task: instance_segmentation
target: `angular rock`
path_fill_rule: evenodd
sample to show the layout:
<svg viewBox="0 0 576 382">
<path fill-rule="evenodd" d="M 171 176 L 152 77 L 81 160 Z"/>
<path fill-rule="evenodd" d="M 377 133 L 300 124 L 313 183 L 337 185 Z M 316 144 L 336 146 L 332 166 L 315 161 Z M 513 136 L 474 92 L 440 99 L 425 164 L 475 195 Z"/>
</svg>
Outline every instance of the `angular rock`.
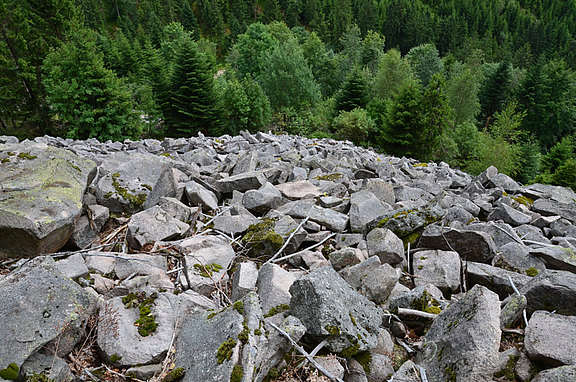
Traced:
<svg viewBox="0 0 576 382">
<path fill-rule="evenodd" d="M 351 195 L 350 202 L 350 212 L 349 210 L 351 232 L 366 232 L 366 226 L 376 218 L 392 210 L 390 206 L 384 206 L 380 200 L 369 191 L 363 189 L 362 191 L 356 192 Z"/>
<path fill-rule="evenodd" d="M 186 185 L 185 192 L 188 200 L 191 205 L 200 206 L 204 207 L 208 210 L 216 210 L 218 207 L 218 199 L 214 193 L 195 181 L 189 181 Z"/>
<path fill-rule="evenodd" d="M 393 186 L 389 183 L 381 179 L 366 179 L 363 183 L 363 188 L 371 192 L 381 201 L 388 204 L 392 204 L 396 202 Z"/>
<path fill-rule="evenodd" d="M 213 222 L 215 230 L 219 231 L 236 236 L 236 235 L 245 233 L 251 225 L 260 223 L 258 219 L 252 216 L 244 215 L 232 215 L 228 216 L 218 216 L 214 218 Z"/>
<path fill-rule="evenodd" d="M 107 207 L 96 205 L 91 205 L 87 207 L 88 214 L 81 216 L 79 220 L 76 222 L 72 236 L 70 239 L 70 243 L 74 246 L 81 249 L 90 245 L 97 237 L 109 217 L 109 211 Z"/>
<path fill-rule="evenodd" d="M 351 355 L 359 351 L 369 350 L 376 347 L 379 329 L 382 322 L 382 311 L 371 302 L 355 291 L 330 267 L 323 267 L 308 274 L 295 281 L 290 290 L 292 297 L 290 304 L 290 310 L 293 315 L 300 319 L 307 329 L 307 333 L 314 337 L 328 340 L 327 348 L 335 352 L 344 352 Z"/>
<path fill-rule="evenodd" d="M 377 256 L 374 256 L 359 264 L 343 269 L 339 273 L 350 285 L 370 300 L 378 304 L 384 303 L 388 298 L 399 278 L 399 273 L 388 264 L 382 264 Z"/>
<path fill-rule="evenodd" d="M 416 252 L 413 257 L 413 273 L 417 276 L 414 280 L 415 286 L 423 286 L 429 284 L 433 284 L 445 293 L 449 295 L 459 289 L 460 285 L 460 281 L 461 261 L 458 253 L 452 251 L 430 250 Z"/>
<path fill-rule="evenodd" d="M 0 144 L 0 259 L 10 257 L 24 258 L 57 251 L 65 244 L 73 233 L 75 221 L 81 216 L 83 196 L 87 186 L 94 176 L 96 166 L 93 161 L 80 157 L 67 150 L 27 142 L 19 144 Z"/>
<path fill-rule="evenodd" d="M 576 317 L 550 313 L 546 311 L 535 311 L 532 315 L 526 328 L 525 341 L 525 349 L 530 359 L 548 366 L 576 365 L 576 347 L 573 346 L 576 341 Z"/>
<path fill-rule="evenodd" d="M 436 306 L 440 304 L 439 302 L 443 299 L 442 291 L 432 284 L 430 284 L 423 286 L 419 286 L 405 292 L 397 294 L 396 296 L 392 297 L 388 305 L 389 305 L 390 310 L 395 311 L 399 308 L 404 308 L 420 310 L 429 306 Z"/>
<path fill-rule="evenodd" d="M 532 210 L 541 214 L 545 216 L 559 216 L 572 222 L 572 223 L 576 223 L 576 202 L 564 203 L 557 202 L 549 199 L 537 199 L 532 206 Z"/>
<path fill-rule="evenodd" d="M 366 235 L 367 247 L 369 256 L 378 256 L 382 263 L 387 263 L 393 265 L 400 264 L 406 260 L 404 253 L 404 246 L 402 240 L 395 235 L 391 230 L 384 228 L 375 228 Z"/>
<path fill-rule="evenodd" d="M 530 249 L 530 255 L 536 256 L 544 260 L 547 268 L 568 271 L 576 274 L 576 253 L 572 249 L 559 246 L 544 246 L 539 248 Z"/>
<path fill-rule="evenodd" d="M 239 300 L 251 291 L 255 290 L 258 277 L 258 270 L 255 263 L 250 261 L 248 261 L 239 264 L 233 276 L 232 281 L 232 287 L 231 298 L 233 302 Z"/>
<path fill-rule="evenodd" d="M 445 212 L 444 210 L 436 206 L 430 208 L 406 209 L 398 211 L 392 211 L 374 220 L 368 225 L 368 229 L 379 228 L 385 228 L 389 229 L 401 238 L 405 237 L 426 226 L 441 219 Z"/>
<path fill-rule="evenodd" d="M 59 260 L 55 264 L 59 271 L 63 273 L 67 277 L 74 279 L 88 275 L 89 270 L 83 257 L 81 253 L 77 253 L 72 255 L 67 258 Z"/>
<path fill-rule="evenodd" d="M 527 310 L 529 315 L 537 310 L 546 310 L 551 311 L 555 310 L 557 314 L 568 315 L 576 315 L 576 275 L 570 272 L 554 270 L 545 270 L 533 278 L 522 288 L 520 288 L 520 293 L 526 295 L 528 303 Z"/>
<path fill-rule="evenodd" d="M 263 186 L 266 182 L 266 178 L 262 171 L 250 171 L 222 179 L 216 182 L 218 188 L 220 192 L 225 194 L 230 193 L 235 190 L 242 192 L 254 189 L 258 189 Z"/>
<path fill-rule="evenodd" d="M 98 323 L 98 333 L 97 342 L 99 347 L 110 361 L 115 365 L 121 367 L 158 363 L 163 361 L 171 343 L 177 318 L 188 313 L 188 307 L 185 299 L 170 293 L 157 293 L 157 296 L 149 306 L 152 322 L 158 326 L 154 329 L 151 328 L 153 324 L 141 323 L 137 326 L 135 325 L 141 317 L 143 302 L 136 300 L 129 305 L 125 303 L 125 297 L 117 297 L 105 302 L 107 308 L 101 308 Z M 150 298 L 152 293 L 147 293 L 145 298 Z M 118 323 L 112 326 L 113 319 Z"/>
<path fill-rule="evenodd" d="M 0 338 L 2 342 L 0 349 L 0 371 L 12 363 L 19 367 L 33 354 L 42 348 L 50 352 L 56 352 L 59 357 L 66 356 L 86 333 L 85 329 L 90 316 L 95 313 L 96 305 L 95 300 L 77 284 L 58 271 L 53 260 L 49 257 L 37 257 L 0 280 L 0 293 L 2 300 L 0 307 Z"/>
<path fill-rule="evenodd" d="M 502 268 L 514 270 L 519 273 L 529 274 L 532 276 L 546 269 L 545 262 L 540 258 L 530 254 L 530 248 L 522 244 L 512 242 L 500 247 L 500 252 L 493 260 L 493 264 L 494 264 Z"/>
<path fill-rule="evenodd" d="M 333 268 L 338 271 L 347 266 L 352 266 L 358 264 L 364 260 L 360 255 L 358 250 L 354 248 L 347 247 L 333 252 L 329 255 L 330 262 Z"/>
<path fill-rule="evenodd" d="M 463 260 L 482 262 L 488 262 L 493 258 L 496 253 L 496 247 L 492 239 L 488 234 L 481 232 L 462 230 L 434 225 L 429 225 L 424 231 L 420 239 L 420 246 L 430 248 L 448 251 L 453 250 L 457 252 Z"/>
<path fill-rule="evenodd" d="M 497 366 L 501 332 L 500 327 L 500 303 L 497 295 L 484 287 L 480 286 L 475 286 L 460 300 L 452 305 L 435 318 L 425 338 L 423 352 L 417 356 L 417 362 L 426 369 L 429 380 L 436 381 L 464 381 L 487 382 L 492 381 L 492 375 Z"/>
<path fill-rule="evenodd" d="M 289 291 L 296 278 L 294 274 L 285 270 L 276 264 L 268 263 L 260 268 L 258 273 L 257 286 L 258 294 L 261 300 L 261 304 L 264 314 L 270 313 L 271 309 L 275 308 L 281 305 L 286 305 L 290 304 L 291 295 Z"/>
<path fill-rule="evenodd" d="M 198 208 L 192 208 L 187 206 L 179 200 L 175 198 L 169 197 L 162 197 L 157 205 L 163 210 L 170 216 L 185 223 L 189 221 L 193 213 L 197 212 Z"/>
<path fill-rule="evenodd" d="M 563 366 L 543 371 L 537 374 L 535 378 L 531 382 L 572 382 L 576 380 L 576 365 L 569 365 L 567 366 Z"/>
<path fill-rule="evenodd" d="M 290 182 L 274 186 L 281 192 L 281 194 L 285 197 L 291 200 L 297 200 L 316 197 L 323 195 L 319 188 L 306 179 L 302 181 Z"/>
<path fill-rule="evenodd" d="M 523 187 L 522 192 L 532 198 L 537 199 L 541 198 L 548 199 L 562 203 L 570 203 L 576 201 L 576 193 L 571 189 L 559 186 L 547 185 L 535 183 L 528 186 Z"/>
<path fill-rule="evenodd" d="M 333 210 L 320 207 L 308 201 L 302 200 L 304 201 L 293 202 L 284 206 L 288 210 L 287 214 L 296 218 L 304 218 L 308 217 L 312 221 L 322 225 L 333 231 L 338 232 L 344 231 L 347 227 L 349 219 L 347 215 L 337 212 Z"/>
<path fill-rule="evenodd" d="M 550 224 L 551 232 L 552 236 L 567 236 L 576 237 L 576 225 L 565 219 L 558 219 Z"/>
<path fill-rule="evenodd" d="M 508 278 L 509 276 L 519 290 L 530 282 L 532 278 L 526 275 L 481 263 L 473 262 L 466 262 L 465 269 L 467 282 L 469 288 L 477 284 L 490 288 L 493 292 L 497 293 L 501 298 L 505 298 L 509 295 L 515 293 Z"/>
<path fill-rule="evenodd" d="M 249 190 L 244 194 L 242 202 L 244 206 L 249 210 L 260 214 L 264 214 L 270 210 L 279 206 L 282 201 L 282 194 L 270 183 L 266 181 L 266 184 L 257 190 Z"/>
<path fill-rule="evenodd" d="M 496 188 L 500 187 L 501 188 L 508 193 L 514 193 L 519 192 L 521 188 L 519 184 L 507 175 L 506 174 L 498 173 L 489 180 L 488 185 L 491 188 Z"/>
<path fill-rule="evenodd" d="M 228 308 L 210 318 L 208 314 L 198 314 L 185 316 L 181 330 L 175 342 L 176 351 L 175 364 L 184 369 L 185 374 L 181 381 L 186 382 L 229 381 L 235 364 L 239 361 L 241 342 L 238 337 L 243 329 L 243 317 L 235 309 Z"/>
<path fill-rule="evenodd" d="M 156 156 L 139 154 L 115 153 L 105 159 L 99 169 L 100 178 L 97 180 L 95 194 L 99 204 L 107 207 L 113 212 L 136 212 L 156 205 L 163 196 L 171 197 L 176 195 L 177 188 L 172 169 L 167 159 Z"/>
<path fill-rule="evenodd" d="M 76 380 L 69 366 L 62 358 L 49 354 L 43 354 L 42 352 L 38 352 L 29 357 L 22 366 L 21 373 L 26 376 L 24 380 L 30 380 L 34 381 L 40 373 L 54 381 L 65 382 L 71 382 Z"/>
<path fill-rule="evenodd" d="M 413 382 L 422 382 L 419 366 L 414 363 L 410 359 L 402 364 L 398 370 L 396 371 L 392 377 L 392 381 Z"/>
<path fill-rule="evenodd" d="M 520 320 L 527 305 L 527 301 L 526 296 L 514 294 L 508 300 L 508 301 L 501 311 L 500 320 L 501 324 L 501 328 L 512 328 Z"/>
<path fill-rule="evenodd" d="M 515 226 L 519 226 L 525 224 L 529 224 L 533 218 L 529 215 L 519 211 L 514 208 L 502 203 L 497 207 L 488 215 L 487 220 L 501 220 L 510 225 Z"/>
<path fill-rule="evenodd" d="M 148 243 L 153 243 L 157 241 L 169 240 L 182 235 L 191 227 L 187 224 L 173 217 L 157 205 L 151 208 L 133 215 L 128 225 L 128 230 L 127 239 L 131 246 L 137 249 Z"/>
</svg>

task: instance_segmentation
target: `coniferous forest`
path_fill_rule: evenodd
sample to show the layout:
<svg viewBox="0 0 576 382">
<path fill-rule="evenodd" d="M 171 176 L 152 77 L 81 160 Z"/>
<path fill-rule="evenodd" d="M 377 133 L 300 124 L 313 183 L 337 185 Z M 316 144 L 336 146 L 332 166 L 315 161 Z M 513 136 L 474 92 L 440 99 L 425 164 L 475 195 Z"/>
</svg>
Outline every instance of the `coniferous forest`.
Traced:
<svg viewBox="0 0 576 382">
<path fill-rule="evenodd" d="M 191 136 L 200 132 L 211 135 L 236 134 L 241 130 L 264 131 L 346 139 L 393 155 L 414 157 L 422 161 L 444 161 L 476 175 L 491 164 L 523 183 L 540 182 L 576 187 L 576 1 L 572 0 L 207 0 L 0 0 L 0 134 L 16 135 L 22 138 L 48 134 L 77 139 L 115 140 Z"/>
</svg>

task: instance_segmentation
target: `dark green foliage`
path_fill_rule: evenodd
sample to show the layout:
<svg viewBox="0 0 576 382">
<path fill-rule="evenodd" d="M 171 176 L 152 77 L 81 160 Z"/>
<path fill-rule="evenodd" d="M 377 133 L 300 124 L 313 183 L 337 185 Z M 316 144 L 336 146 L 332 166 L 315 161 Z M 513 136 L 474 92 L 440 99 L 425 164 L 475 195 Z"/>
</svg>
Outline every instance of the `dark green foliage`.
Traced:
<svg viewBox="0 0 576 382">
<path fill-rule="evenodd" d="M 184 39 L 178 49 L 175 68 L 171 81 L 169 102 L 165 107 L 164 113 L 168 127 L 167 133 L 172 136 L 192 136 L 199 132 L 207 133 L 221 125 L 221 113 L 215 98 L 213 78 L 207 67 L 205 58 L 199 51 L 196 43 L 188 39 Z"/>
<path fill-rule="evenodd" d="M 97 138 L 103 141 L 108 140 L 122 140 L 126 138 L 138 138 L 140 130 L 140 124 L 139 117 L 133 110 L 130 91 L 123 81 L 118 78 L 114 72 L 104 67 L 103 56 L 97 52 L 94 32 L 83 30 L 74 34 L 69 41 L 48 55 L 43 68 L 45 74 L 43 83 L 46 88 L 47 99 L 51 108 L 55 128 L 54 133 L 70 138 L 78 139 Z"/>
<path fill-rule="evenodd" d="M 347 77 L 342 88 L 336 97 L 336 103 L 335 105 L 336 111 L 344 111 L 348 112 L 358 108 L 366 108 L 368 100 L 368 82 L 365 74 L 359 68 L 355 68 Z"/>
<path fill-rule="evenodd" d="M 406 58 L 423 87 L 426 87 L 434 74 L 441 73 L 443 70 L 443 63 L 439 56 L 439 52 L 433 44 L 425 44 L 414 47 L 410 50 L 406 56 Z"/>
<path fill-rule="evenodd" d="M 512 69 L 509 61 L 503 61 L 496 67 L 492 69 L 488 72 L 484 81 L 481 86 L 479 93 L 480 109 L 478 120 L 481 126 L 487 126 L 492 123 L 494 114 L 502 109 L 509 100 L 511 95 L 512 77 Z"/>
</svg>

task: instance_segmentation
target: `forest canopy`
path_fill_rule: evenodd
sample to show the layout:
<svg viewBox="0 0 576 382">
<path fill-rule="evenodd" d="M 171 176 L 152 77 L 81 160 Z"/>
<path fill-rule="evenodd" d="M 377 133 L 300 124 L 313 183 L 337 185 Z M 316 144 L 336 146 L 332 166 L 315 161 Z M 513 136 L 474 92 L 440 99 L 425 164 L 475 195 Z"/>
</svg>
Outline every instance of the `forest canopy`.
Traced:
<svg viewBox="0 0 576 382">
<path fill-rule="evenodd" d="M 77 139 L 123 140 L 150 137 L 237 134 L 241 129 L 253 132 L 261 130 L 349 140 L 390 154 L 410 156 L 423 161 L 444 161 L 476 174 L 492 164 L 521 182 L 548 182 L 576 188 L 576 2 L 556 0 L 408 0 L 196 0 L 1 0 L 0 9 L 0 133 L 29 137 L 48 134 Z"/>
</svg>

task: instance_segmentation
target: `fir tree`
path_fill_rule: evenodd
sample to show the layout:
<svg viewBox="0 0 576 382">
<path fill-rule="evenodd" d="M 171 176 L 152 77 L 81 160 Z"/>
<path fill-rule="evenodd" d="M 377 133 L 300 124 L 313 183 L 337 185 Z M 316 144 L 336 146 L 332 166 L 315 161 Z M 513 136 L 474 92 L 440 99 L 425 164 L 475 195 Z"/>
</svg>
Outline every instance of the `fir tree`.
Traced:
<svg viewBox="0 0 576 382">
<path fill-rule="evenodd" d="M 348 76 L 341 90 L 336 97 L 336 111 L 344 111 L 349 112 L 356 108 L 366 108 L 368 100 L 368 83 L 365 75 L 362 70 L 355 68 Z"/>
<path fill-rule="evenodd" d="M 185 39 L 181 43 L 178 50 L 174 72 L 171 82 L 171 88 L 169 100 L 169 104 L 165 105 L 165 115 L 168 126 L 168 134 L 174 136 L 191 136 L 199 132 L 208 133 L 220 126 L 220 112 L 215 98 L 213 78 L 207 67 L 206 60 L 198 51 L 197 45 L 189 39 Z"/>
</svg>

